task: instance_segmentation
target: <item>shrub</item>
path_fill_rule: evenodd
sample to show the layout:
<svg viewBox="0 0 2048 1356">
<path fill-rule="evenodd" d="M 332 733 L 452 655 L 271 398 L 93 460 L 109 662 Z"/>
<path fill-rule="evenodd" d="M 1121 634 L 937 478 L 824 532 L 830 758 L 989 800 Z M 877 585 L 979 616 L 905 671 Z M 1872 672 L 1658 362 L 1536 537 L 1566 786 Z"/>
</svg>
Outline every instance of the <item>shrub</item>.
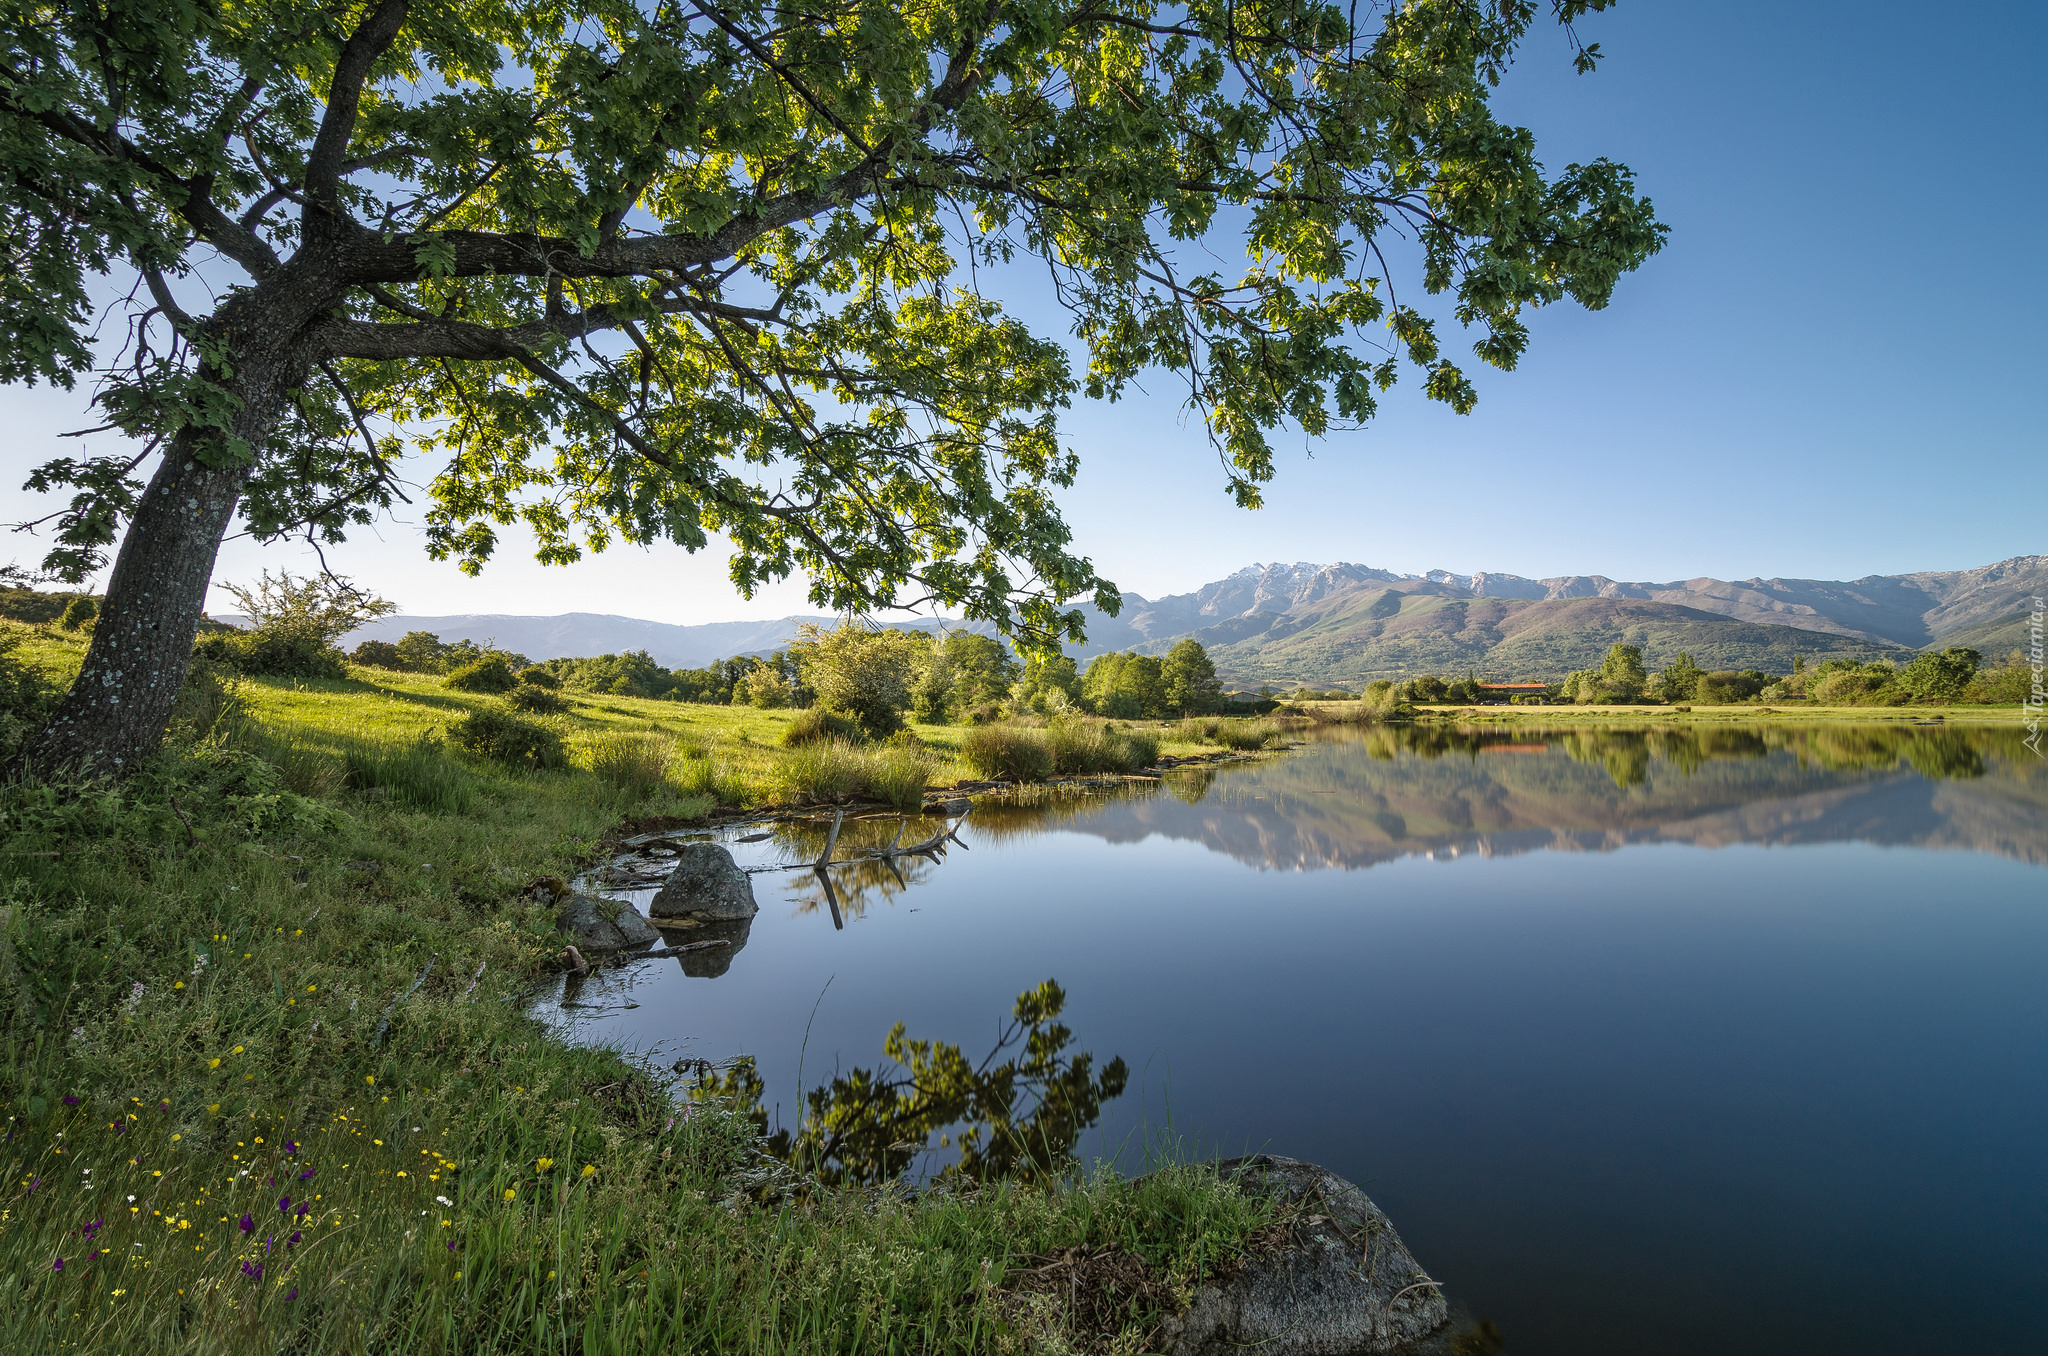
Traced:
<svg viewBox="0 0 2048 1356">
<path fill-rule="evenodd" d="M 390 642 L 378 640 L 366 640 L 357 645 L 349 657 L 356 665 L 394 670 L 401 670 L 405 667 L 397 646 Z"/>
<path fill-rule="evenodd" d="M 304 678 L 339 678 L 345 676 L 344 657 L 336 642 L 363 623 L 395 611 L 397 605 L 354 588 L 345 580 L 324 576 L 294 577 L 287 572 L 274 579 L 265 570 L 254 587 L 222 585 L 239 603 L 251 624 L 249 631 L 218 633 L 199 641 L 197 652 L 246 674 Z"/>
<path fill-rule="evenodd" d="M 1965 697 L 1970 701 L 1989 704 L 2021 704 L 2034 693 L 2033 671 L 2026 655 L 2016 648 L 2001 664 L 1980 671 Z"/>
<path fill-rule="evenodd" d="M 787 748 L 822 740 L 858 741 L 862 729 L 856 721 L 821 707 L 812 707 L 799 713 L 784 733 L 782 741 Z"/>
<path fill-rule="evenodd" d="M 522 715 L 508 707 L 485 707 L 474 712 L 450 729 L 450 737 L 460 746 L 472 753 L 501 762 L 541 768 L 560 768 L 568 762 L 561 736 L 550 726 Z"/>
<path fill-rule="evenodd" d="M 517 709 L 532 714 L 553 715 L 568 710 L 569 702 L 558 693 L 545 687 L 529 685 L 522 683 L 513 689 L 507 696 L 508 703 Z"/>
<path fill-rule="evenodd" d="M 619 731 L 606 731 L 591 736 L 585 741 L 584 750 L 590 771 L 601 781 L 631 800 L 643 799 L 667 781 L 669 767 L 674 755 L 674 745 L 669 739 L 657 735 Z"/>
<path fill-rule="evenodd" d="M 902 713 L 911 706 L 911 678 L 929 638 L 903 631 L 867 629 L 849 624 L 830 631 L 805 622 L 790 650 L 821 705 L 854 718 L 871 738 L 883 738 L 902 727 Z"/>
<path fill-rule="evenodd" d="M 97 617 L 98 604 L 90 595 L 71 598 L 58 619 L 58 627 L 67 631 L 89 629 Z"/>
<path fill-rule="evenodd" d="M 1261 749 L 1281 732 L 1272 722 L 1238 719 L 1221 722 L 1214 737 L 1220 743 L 1234 750 L 1245 751 Z"/>
<path fill-rule="evenodd" d="M 794 685 L 779 667 L 758 660 L 734 686 L 733 693 L 735 702 L 745 702 L 761 709 L 778 709 L 791 705 L 796 697 Z"/>
<path fill-rule="evenodd" d="M 962 740 L 961 755 L 981 777 L 1022 782 L 1042 781 L 1052 773 L 1053 761 L 1044 734 L 1012 725 L 996 724 L 972 728 Z"/>
<path fill-rule="evenodd" d="M 233 671 L 252 676 L 335 679 L 347 676 L 341 650 L 323 642 L 316 634 L 277 629 L 249 631 L 226 631 L 203 636 L 195 645 L 195 655 Z"/>
<path fill-rule="evenodd" d="M 519 679 L 501 656 L 490 655 L 459 667 L 448 675 L 446 685 L 452 689 L 465 692 L 503 694 L 519 686 Z"/>
<path fill-rule="evenodd" d="M 522 684 L 551 691 L 560 689 L 562 685 L 561 679 L 547 668 L 539 665 L 531 665 L 521 670 L 517 676 Z"/>
</svg>

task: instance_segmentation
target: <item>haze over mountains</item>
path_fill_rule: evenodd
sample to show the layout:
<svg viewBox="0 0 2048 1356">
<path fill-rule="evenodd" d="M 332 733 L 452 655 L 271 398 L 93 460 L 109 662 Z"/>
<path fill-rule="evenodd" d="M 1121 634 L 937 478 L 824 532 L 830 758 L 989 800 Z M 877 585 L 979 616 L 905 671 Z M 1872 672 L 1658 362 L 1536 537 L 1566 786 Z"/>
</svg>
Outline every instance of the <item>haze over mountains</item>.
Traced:
<svg viewBox="0 0 2048 1356">
<path fill-rule="evenodd" d="M 1086 607 L 1088 642 L 1072 651 L 1081 659 L 1120 648 L 1160 654 L 1185 635 L 1201 640 L 1231 682 L 1352 686 L 1377 678 L 1472 669 L 1491 677 L 1551 677 L 1592 665 L 1617 640 L 1644 645 L 1652 669 L 1687 651 L 1702 667 L 1788 670 L 1793 659 L 1909 657 L 1912 649 L 1965 643 L 1992 657 L 2023 644 L 2034 597 L 2048 595 L 2048 557 L 2035 554 L 1967 570 L 1866 577 L 1851 581 L 1772 579 L 1627 582 L 1591 574 L 1538 579 L 1506 574 L 1397 573 L 1354 564 L 1256 564 L 1188 593 L 1150 599 L 1128 593 L 1116 618 Z M 492 615 L 386 618 L 363 628 L 350 639 L 394 639 L 411 629 L 495 643 L 536 658 L 644 649 L 667 667 L 694 667 L 732 655 L 768 653 L 788 642 L 803 618 L 678 626 L 592 612 L 551 617 Z"/>
</svg>

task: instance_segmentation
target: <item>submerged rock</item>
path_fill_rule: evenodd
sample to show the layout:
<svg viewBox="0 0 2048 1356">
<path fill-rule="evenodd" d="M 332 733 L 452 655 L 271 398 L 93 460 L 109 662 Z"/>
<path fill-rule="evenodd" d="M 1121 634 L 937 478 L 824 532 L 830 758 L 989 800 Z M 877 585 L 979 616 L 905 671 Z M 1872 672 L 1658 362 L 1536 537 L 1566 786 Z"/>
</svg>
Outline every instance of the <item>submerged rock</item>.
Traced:
<svg viewBox="0 0 2048 1356">
<path fill-rule="evenodd" d="M 650 916 L 658 920 L 691 920 L 703 923 L 736 922 L 751 919 L 758 910 L 748 876 L 735 863 L 729 851 L 716 843 L 701 842 L 683 845 L 675 867 L 648 908 Z"/>
<path fill-rule="evenodd" d="M 570 933 L 573 944 L 583 952 L 604 952 L 634 948 L 660 940 L 660 933 L 629 904 L 571 891 L 557 897 L 557 926 Z"/>
<path fill-rule="evenodd" d="M 1236 1173 L 1247 1191 L 1265 1193 L 1294 1208 L 1281 1246 L 1248 1259 L 1231 1277 L 1199 1288 L 1185 1312 L 1168 1319 L 1161 1334 L 1169 1356 L 1239 1356 L 1249 1348 L 1264 1356 L 1360 1356 L 1421 1350 L 1448 1330 L 1449 1310 L 1441 1289 L 1411 1256 L 1383 1212 L 1354 1184 L 1310 1163 L 1262 1154 L 1219 1164 L 1223 1173 Z"/>
</svg>

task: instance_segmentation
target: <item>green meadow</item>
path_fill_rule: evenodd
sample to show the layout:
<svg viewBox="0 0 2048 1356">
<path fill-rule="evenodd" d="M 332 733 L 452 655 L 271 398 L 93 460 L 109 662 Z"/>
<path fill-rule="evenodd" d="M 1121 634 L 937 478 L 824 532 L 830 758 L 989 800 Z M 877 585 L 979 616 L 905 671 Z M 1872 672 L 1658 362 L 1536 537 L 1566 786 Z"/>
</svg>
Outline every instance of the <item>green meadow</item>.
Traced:
<svg viewBox="0 0 2048 1356">
<path fill-rule="evenodd" d="M 526 1007 L 557 966 L 563 938 L 530 885 L 593 860 L 624 825 L 793 809 L 821 800 L 781 737 L 800 713 L 577 695 L 547 721 L 567 755 L 551 767 L 466 752 L 456 731 L 500 699 L 449 691 L 440 677 L 355 669 L 347 680 L 194 679 L 162 753 L 124 781 L 63 789 L 20 782 L 0 790 L 0 999 L 8 1125 L 0 1203 L 0 1345 L 10 1352 L 105 1351 L 477 1352 L 1141 1350 L 1160 1314 L 1249 1245 L 1272 1211 L 1162 1141 L 1155 1173 L 1134 1182 L 1073 1167 L 1028 1181 L 827 1186 L 765 1151 L 756 1126 L 735 1108 L 682 1098 L 668 1073 L 550 1037 Z M 1071 1305 L 1042 1284 L 1059 1257 L 1126 1258 L 1141 1282 Z M 921 761 L 935 789 L 974 774 L 961 760 L 967 728 L 919 727 L 892 746 Z M 77 668 L 82 642 L 51 629 L 12 626 L 16 655 L 60 684 Z M 1144 737 L 1177 754 L 1220 753 L 1241 729 L 1156 725 Z"/>
</svg>

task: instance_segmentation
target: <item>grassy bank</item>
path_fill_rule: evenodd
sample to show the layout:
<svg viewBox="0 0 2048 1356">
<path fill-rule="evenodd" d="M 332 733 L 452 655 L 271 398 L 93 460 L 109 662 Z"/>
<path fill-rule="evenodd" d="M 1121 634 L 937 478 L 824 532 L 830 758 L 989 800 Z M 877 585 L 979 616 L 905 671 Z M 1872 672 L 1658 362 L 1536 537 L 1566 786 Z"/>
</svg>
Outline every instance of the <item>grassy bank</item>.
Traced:
<svg viewBox="0 0 2048 1356">
<path fill-rule="evenodd" d="M 809 1189 L 761 1152 L 748 1121 L 715 1108 L 681 1109 L 663 1080 L 610 1052 L 561 1045 L 525 1015 L 523 999 L 560 950 L 551 912 L 524 888 L 590 858 L 623 821 L 655 814 L 681 820 L 792 796 L 782 713 L 576 695 L 552 724 L 568 755 L 562 766 L 527 766 L 464 753 L 454 732 L 494 699 L 449 692 L 438 678 L 362 671 L 349 681 L 238 683 L 228 698 L 198 688 L 161 758 L 120 786 L 0 790 L 0 1022 L 9 1128 L 0 1216 L 0 1346 L 17 1353 L 64 1350 L 477 1352 L 1137 1350 L 1160 1312 L 1248 1245 L 1267 1211 L 1204 1168 L 1181 1165 L 1139 1183 L 1074 1175 L 1041 1184 L 966 1185 L 912 1195 L 890 1187 Z M 17 651 L 61 681 L 78 657 L 74 640 L 37 631 Z M 957 772 L 962 729 L 918 729 L 936 784 Z M 1201 750 L 1199 730 L 1161 732 L 1164 747 Z M 1093 1257 L 1087 1278 L 1048 1285 Z"/>
</svg>

